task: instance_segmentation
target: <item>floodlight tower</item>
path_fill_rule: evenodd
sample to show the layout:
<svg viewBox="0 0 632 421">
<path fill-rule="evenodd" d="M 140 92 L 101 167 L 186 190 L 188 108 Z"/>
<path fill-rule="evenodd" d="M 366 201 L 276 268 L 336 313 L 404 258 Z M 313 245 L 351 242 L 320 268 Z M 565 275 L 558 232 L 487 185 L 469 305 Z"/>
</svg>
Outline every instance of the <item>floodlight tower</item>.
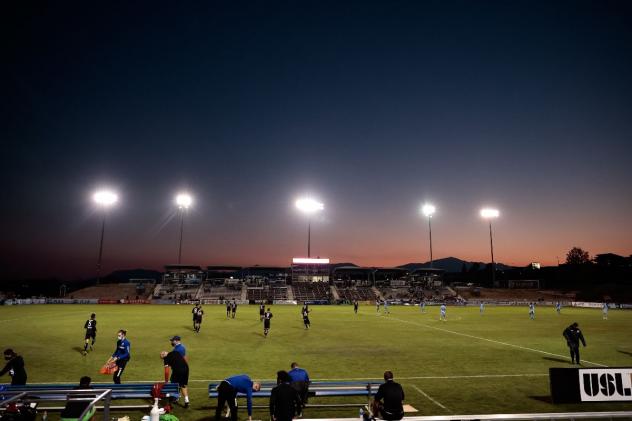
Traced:
<svg viewBox="0 0 632 421">
<path fill-rule="evenodd" d="M 181 264 L 182 249 L 183 235 L 184 215 L 189 207 L 191 206 L 192 202 L 192 198 L 189 194 L 185 193 L 181 193 L 176 196 L 175 201 L 180 213 L 181 218 L 180 231 L 179 245 L 178 258 L 178 264 Z"/>
<path fill-rule="evenodd" d="M 434 267 L 433 266 L 433 259 L 432 240 L 431 219 L 436 210 L 435 206 L 431 204 L 425 204 L 421 207 L 421 211 L 424 216 L 428 218 L 429 236 L 430 263 L 430 268 Z"/>
<path fill-rule="evenodd" d="M 492 224 L 492 220 L 499 217 L 499 210 L 492 208 L 483 208 L 480 212 L 481 217 L 489 221 L 490 245 L 492 265 L 492 288 L 495 283 L 495 266 L 493 246 Z"/>
<path fill-rule="evenodd" d="M 311 257 L 311 215 L 324 209 L 324 204 L 314 199 L 310 198 L 303 198 L 296 200 L 295 205 L 300 211 L 308 215 L 308 230 L 307 253 L 307 258 Z"/>
<path fill-rule="evenodd" d="M 97 267 L 97 274 L 96 283 L 99 284 L 100 280 L 102 264 L 102 258 L 104 239 L 105 224 L 107 209 L 116 204 L 118 200 L 118 196 L 115 192 L 108 190 L 99 190 L 93 194 L 93 200 L 98 207 L 102 210 L 102 223 L 99 249 Z"/>
</svg>

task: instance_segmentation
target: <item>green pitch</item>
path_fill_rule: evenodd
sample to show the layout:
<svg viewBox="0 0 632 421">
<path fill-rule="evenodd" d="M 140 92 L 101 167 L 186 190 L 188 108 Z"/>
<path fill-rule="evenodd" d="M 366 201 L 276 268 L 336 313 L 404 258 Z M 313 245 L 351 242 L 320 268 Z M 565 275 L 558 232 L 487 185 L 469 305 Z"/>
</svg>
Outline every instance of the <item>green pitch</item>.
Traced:
<svg viewBox="0 0 632 421">
<path fill-rule="evenodd" d="M 114 349 L 117 329 L 127 329 L 132 348 L 132 358 L 123 376 L 123 382 L 160 381 L 164 373 L 158 352 L 170 349 L 169 336 L 181 335 L 190 359 L 190 383 L 191 409 L 176 408 L 175 414 L 183 420 L 209 420 L 216 403 L 207 397 L 207 383 L 235 374 L 246 373 L 256 380 L 274 379 L 278 369 L 288 369 L 291 362 L 296 361 L 309 372 L 312 379 L 381 379 L 384 370 L 391 370 L 405 389 L 407 403 L 419 410 L 415 415 L 615 410 L 632 410 L 632 404 L 553 405 L 548 400 L 548 367 L 570 367 L 567 349 L 561 333 L 573 320 L 578 322 L 589 345 L 581 350 L 584 365 L 632 366 L 632 311 L 610 310 L 609 320 L 602 320 L 601 310 L 564 308 L 559 316 L 551 307 L 537 307 L 536 320 L 529 320 L 527 306 L 514 308 L 488 306 L 482 316 L 477 307 L 448 307 L 448 321 L 440 322 L 438 307 L 427 307 L 424 315 L 419 308 L 390 306 L 391 315 L 377 314 L 374 306 L 361 306 L 357 316 L 351 306 L 311 306 L 311 330 L 304 330 L 299 306 L 271 306 L 273 315 L 270 337 L 264 338 L 257 306 L 239 305 L 236 319 L 226 320 L 224 306 L 205 306 L 205 315 L 200 334 L 193 333 L 190 305 L 109 305 L 91 306 L 69 305 L 0 306 L 0 325 L 3 348 L 11 347 L 25 358 L 29 383 L 50 382 L 77 382 L 82 375 L 90 375 L 94 382 L 110 382 L 112 377 L 98 374 L 98 370 Z M 83 324 L 92 311 L 97 314 L 98 334 L 95 350 L 83 357 Z M 307 409 L 305 417 L 357 417 L 357 409 L 346 408 L 334 411 Z M 363 402 L 361 397 L 313 399 L 309 402 Z M 257 410 L 253 419 L 269 419 L 265 411 Z M 245 419 L 245 408 L 241 408 L 240 418 Z M 267 404 L 265 400 L 256 400 L 254 404 Z M 7 375 L 0 382 L 10 382 Z"/>
</svg>

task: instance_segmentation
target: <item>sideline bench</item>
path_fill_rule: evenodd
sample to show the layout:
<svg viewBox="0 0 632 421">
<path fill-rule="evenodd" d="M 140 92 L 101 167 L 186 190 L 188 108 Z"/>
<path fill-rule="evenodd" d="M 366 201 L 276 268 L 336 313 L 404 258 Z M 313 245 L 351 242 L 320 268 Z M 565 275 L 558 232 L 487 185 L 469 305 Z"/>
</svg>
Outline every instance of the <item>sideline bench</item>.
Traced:
<svg viewBox="0 0 632 421">
<path fill-rule="evenodd" d="M 359 381 L 315 381 L 310 383 L 308 397 L 333 397 L 356 396 L 364 396 L 368 398 L 374 394 L 382 383 L 381 382 Z M 261 389 L 257 392 L 253 392 L 253 398 L 270 398 L 272 389 L 277 386 L 276 382 L 261 382 Z M 309 404 L 305 407 L 335 407 L 362 406 L 367 402 L 362 403 L 346 404 Z M 217 389 L 220 383 L 211 383 L 208 387 L 209 398 L 217 398 L 218 394 Z M 238 392 L 237 397 L 242 398 L 247 395 Z M 268 406 L 252 405 L 255 409 Z"/>
<path fill-rule="evenodd" d="M 3 392 L 27 392 L 30 398 L 35 399 L 58 400 L 66 400 L 68 393 L 65 391 L 77 388 L 77 383 L 73 384 L 31 384 L 16 386 L 6 384 L 0 385 L 0 401 L 5 399 Z M 93 383 L 90 388 L 101 390 L 108 389 L 112 390 L 111 397 L 114 400 L 129 399 L 147 399 L 152 398 L 153 383 L 131 383 L 121 384 Z M 174 383 L 166 383 L 162 389 L 161 395 L 166 398 L 179 399 L 180 395 L 178 384 Z M 60 393 L 54 393 L 59 389 Z"/>
</svg>

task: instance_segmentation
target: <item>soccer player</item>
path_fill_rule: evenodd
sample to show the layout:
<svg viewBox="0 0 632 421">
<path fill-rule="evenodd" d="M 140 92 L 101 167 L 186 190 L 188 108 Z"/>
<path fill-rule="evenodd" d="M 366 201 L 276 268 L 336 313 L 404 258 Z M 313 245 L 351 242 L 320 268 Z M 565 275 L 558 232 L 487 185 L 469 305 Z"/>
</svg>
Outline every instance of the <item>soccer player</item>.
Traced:
<svg viewBox="0 0 632 421">
<path fill-rule="evenodd" d="M 231 314 L 232 306 L 230 300 L 226 300 L 226 318 L 229 319 Z"/>
<path fill-rule="evenodd" d="M 602 319 L 607 320 L 608 318 L 608 313 L 609 307 L 608 309 L 608 304 L 604 302 L 602 306 Z"/>
<path fill-rule="evenodd" d="M 422 313 L 425 313 L 425 308 L 426 304 L 425 300 L 422 300 L 420 303 L 420 309 Z"/>
<path fill-rule="evenodd" d="M 561 304 L 558 300 L 558 302 L 556 302 L 555 308 L 558 315 L 562 314 L 561 313 Z"/>
<path fill-rule="evenodd" d="M 231 305 L 232 318 L 234 319 L 236 317 L 237 305 L 236 301 L 237 300 L 233 299 Z"/>
<path fill-rule="evenodd" d="M 405 398 L 404 391 L 400 384 L 393 381 L 393 373 L 387 370 L 384 374 L 385 383 L 380 386 L 374 398 L 374 399 L 379 405 L 379 414 L 372 414 L 375 416 L 379 415 L 383 420 L 400 420 L 404 417 L 403 403 L 402 403 Z"/>
<path fill-rule="evenodd" d="M 184 359 L 188 364 L 188 357 L 186 353 L 186 349 L 184 345 L 181 342 L 181 337 L 177 335 L 174 335 L 170 340 L 170 342 L 172 346 L 174 351 L 178 352 Z"/>
<path fill-rule="evenodd" d="M 218 394 L 218 404 L 216 408 L 215 420 L 219 421 L 221 417 L 221 413 L 225 405 L 228 404 L 230 411 L 230 415 L 231 421 L 238 421 L 237 412 L 236 397 L 238 393 L 246 394 L 247 404 L 248 420 L 252 421 L 252 393 L 260 390 L 260 383 L 252 381 L 249 376 L 245 374 L 240 374 L 224 379 L 217 388 Z"/>
<path fill-rule="evenodd" d="M 310 323 L 309 316 L 310 310 L 309 310 L 307 305 L 306 305 L 302 307 L 301 313 L 303 318 L 303 322 L 306 330 L 310 328 Z"/>
<path fill-rule="evenodd" d="M 358 307 L 359 305 L 357 300 L 353 300 L 354 313 L 357 314 L 358 312 Z"/>
<path fill-rule="evenodd" d="M 189 376 L 189 367 L 187 362 L 181 354 L 174 348 L 171 352 L 161 351 L 160 356 L 164 363 L 165 367 L 170 367 L 171 371 L 170 382 L 178 384 L 182 394 L 184 397 L 184 407 L 188 408 L 190 403 L 189 400 L 187 387 Z M 167 377 L 167 370 L 165 373 L 165 377 Z"/>
<path fill-rule="evenodd" d="M 260 304 L 259 309 L 260 321 L 262 321 L 264 320 L 265 306 L 264 304 Z"/>
<path fill-rule="evenodd" d="M 442 303 L 440 307 L 440 320 L 443 321 L 447 321 L 447 318 L 446 313 L 447 309 L 445 303 Z"/>
<path fill-rule="evenodd" d="M 479 310 L 479 314 L 481 314 L 481 316 L 484 312 L 484 302 L 481 302 L 480 305 Z"/>
<path fill-rule="evenodd" d="M 563 331 L 563 335 L 567 342 L 570 351 L 571 359 L 571 364 L 581 364 L 580 360 L 579 347 L 580 340 L 585 348 L 586 343 L 582 333 L 578 326 L 578 322 L 575 322 L 572 324 Z"/>
<path fill-rule="evenodd" d="M 389 303 L 387 299 L 385 299 L 383 305 L 384 309 L 384 313 L 386 314 L 390 314 L 389 305 Z"/>
<path fill-rule="evenodd" d="M 116 348 L 110 359 L 109 358 L 108 363 L 115 362 L 117 366 L 117 370 L 114 372 L 113 379 L 114 384 L 120 384 L 122 374 L 131 356 L 130 351 L 131 345 L 126 336 L 127 330 L 122 329 L 117 332 L 117 341 Z"/>
<path fill-rule="evenodd" d="M 11 385 L 25 385 L 27 380 L 27 374 L 24 367 L 24 362 L 23 358 L 16 353 L 11 349 L 6 349 L 4 352 L 4 358 L 7 362 L 4 368 L 0 372 L 0 377 L 8 372 L 11 377 Z"/>
<path fill-rule="evenodd" d="M 90 319 L 86 320 L 84 325 L 85 333 L 84 341 L 85 339 L 83 355 L 87 355 L 88 349 L 88 345 L 92 351 L 96 340 L 97 323 L 96 319 L 96 315 L 92 312 Z"/>
<path fill-rule="evenodd" d="M 291 362 L 291 369 L 288 373 L 290 377 L 292 386 L 299 394 L 300 398 L 302 402 L 302 407 L 304 408 L 308 401 L 309 387 L 310 382 L 309 376 L 306 370 L 300 368 L 296 362 Z"/>
<path fill-rule="evenodd" d="M 266 312 L 264 314 L 264 335 L 266 338 L 268 334 L 270 329 L 270 320 L 273 316 L 273 315 L 270 310 L 270 308 L 268 308 Z"/>
<path fill-rule="evenodd" d="M 531 302 L 530 304 L 529 302 L 529 316 L 531 320 L 534 320 L 535 318 L 535 303 Z"/>
<path fill-rule="evenodd" d="M 379 314 L 380 308 L 380 299 L 378 298 L 377 297 L 375 301 L 376 307 L 376 312 L 378 312 Z"/>
<path fill-rule="evenodd" d="M 197 313 L 199 309 L 199 304 L 196 304 L 192 310 L 192 317 L 193 327 L 195 330 L 195 321 Z"/>
<path fill-rule="evenodd" d="M 201 306 L 198 309 L 197 313 L 195 314 L 194 327 L 194 331 L 199 334 L 204 312 Z"/>
</svg>

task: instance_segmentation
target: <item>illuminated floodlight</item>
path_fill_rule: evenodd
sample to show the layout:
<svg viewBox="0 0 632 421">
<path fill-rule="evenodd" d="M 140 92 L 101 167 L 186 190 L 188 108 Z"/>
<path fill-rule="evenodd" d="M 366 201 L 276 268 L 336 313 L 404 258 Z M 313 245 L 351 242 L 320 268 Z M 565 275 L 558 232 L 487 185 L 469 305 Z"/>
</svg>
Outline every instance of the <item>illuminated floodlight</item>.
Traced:
<svg viewBox="0 0 632 421">
<path fill-rule="evenodd" d="M 190 207 L 192 203 L 192 197 L 188 194 L 186 193 L 182 193 L 177 195 L 175 200 L 178 207 L 182 209 L 186 209 Z"/>
<path fill-rule="evenodd" d="M 425 216 L 429 218 L 435 213 L 436 209 L 437 208 L 433 205 L 429 204 L 424 204 L 421 209 L 421 211 L 423 214 Z"/>
<path fill-rule="evenodd" d="M 295 264 L 328 264 L 330 263 L 330 259 L 328 258 L 293 258 L 292 262 Z"/>
<path fill-rule="evenodd" d="M 304 213 L 311 214 L 315 213 L 324 209 L 324 204 L 315 200 L 311 198 L 302 198 L 295 201 L 295 206 Z"/>
<path fill-rule="evenodd" d="M 114 205 L 118 200 L 118 195 L 112 191 L 108 190 L 101 190 L 94 193 L 93 197 L 93 201 L 100 206 L 107 207 Z"/>
<path fill-rule="evenodd" d="M 483 208 L 485 209 L 481 209 L 480 213 L 481 217 L 486 218 L 495 218 L 499 217 L 499 210 L 491 208 Z"/>
</svg>

